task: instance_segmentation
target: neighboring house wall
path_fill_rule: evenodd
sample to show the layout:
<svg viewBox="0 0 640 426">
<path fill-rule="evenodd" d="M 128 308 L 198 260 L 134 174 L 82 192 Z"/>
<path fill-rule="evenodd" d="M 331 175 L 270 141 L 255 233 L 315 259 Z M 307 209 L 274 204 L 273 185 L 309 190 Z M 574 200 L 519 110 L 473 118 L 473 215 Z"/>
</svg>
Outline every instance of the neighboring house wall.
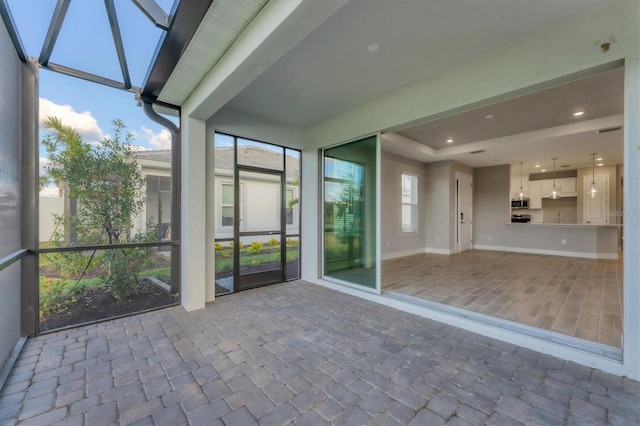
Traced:
<svg viewBox="0 0 640 426">
<path fill-rule="evenodd" d="M 427 182 L 425 164 L 400 157 L 383 151 L 382 158 L 381 185 L 381 250 L 383 259 L 424 252 L 425 246 L 426 224 L 425 220 L 427 203 L 426 199 L 427 195 Z M 401 177 L 403 173 L 408 173 L 418 177 L 418 202 L 417 233 L 402 233 Z"/>
<path fill-rule="evenodd" d="M 20 230 L 21 226 L 20 174 L 21 154 L 21 66 L 4 24 L 0 23 L 0 84 L 0 143 L 0 258 L 13 254 L 22 247 Z M 20 262 L 17 262 L 0 272 L 0 371 L 21 336 L 21 275 Z"/>
<path fill-rule="evenodd" d="M 51 241 L 55 232 L 63 232 L 63 225 L 56 227 L 55 215 L 62 216 L 64 213 L 64 205 L 65 199 L 62 197 L 39 197 L 39 236 L 40 242 L 46 242 Z"/>
</svg>

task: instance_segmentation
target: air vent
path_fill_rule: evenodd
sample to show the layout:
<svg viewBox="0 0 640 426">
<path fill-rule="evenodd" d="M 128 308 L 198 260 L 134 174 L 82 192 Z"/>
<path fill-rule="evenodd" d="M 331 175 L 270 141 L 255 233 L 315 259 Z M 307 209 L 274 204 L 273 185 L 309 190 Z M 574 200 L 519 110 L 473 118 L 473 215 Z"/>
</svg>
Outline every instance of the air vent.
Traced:
<svg viewBox="0 0 640 426">
<path fill-rule="evenodd" d="M 622 127 L 623 126 L 619 126 L 615 127 L 607 128 L 604 129 L 600 129 L 596 132 L 600 134 L 603 133 L 611 132 L 620 130 Z"/>
<path fill-rule="evenodd" d="M 567 168 L 571 166 L 568 164 L 563 165 L 559 166 L 562 168 Z"/>
<path fill-rule="evenodd" d="M 471 151 L 470 154 L 476 154 L 483 153 L 486 151 L 484 150 L 477 150 L 475 151 Z"/>
</svg>

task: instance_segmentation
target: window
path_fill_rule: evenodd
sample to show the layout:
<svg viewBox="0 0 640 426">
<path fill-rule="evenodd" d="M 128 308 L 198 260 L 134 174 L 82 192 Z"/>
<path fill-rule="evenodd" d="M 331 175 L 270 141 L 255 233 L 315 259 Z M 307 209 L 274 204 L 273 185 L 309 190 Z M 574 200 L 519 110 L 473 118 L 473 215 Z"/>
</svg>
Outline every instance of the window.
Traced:
<svg viewBox="0 0 640 426">
<path fill-rule="evenodd" d="M 234 222 L 234 189 L 233 184 L 229 183 L 222 183 L 222 200 L 221 204 L 222 212 L 221 216 L 222 220 L 221 224 L 224 228 L 224 226 L 233 226 Z M 242 185 L 240 185 L 240 201 L 242 198 Z M 239 211 L 241 212 L 241 202 L 239 206 Z M 242 212 L 239 216 L 242 217 Z"/>
<path fill-rule="evenodd" d="M 418 200 L 417 193 L 418 177 L 414 175 L 403 173 L 402 176 L 402 232 L 409 233 L 413 233 L 417 232 L 417 222 Z"/>
<path fill-rule="evenodd" d="M 293 189 L 286 189 L 286 196 L 285 200 L 286 204 L 285 206 L 286 210 L 286 225 L 294 225 L 294 214 L 295 206 L 298 201 L 295 197 L 295 193 Z"/>
</svg>

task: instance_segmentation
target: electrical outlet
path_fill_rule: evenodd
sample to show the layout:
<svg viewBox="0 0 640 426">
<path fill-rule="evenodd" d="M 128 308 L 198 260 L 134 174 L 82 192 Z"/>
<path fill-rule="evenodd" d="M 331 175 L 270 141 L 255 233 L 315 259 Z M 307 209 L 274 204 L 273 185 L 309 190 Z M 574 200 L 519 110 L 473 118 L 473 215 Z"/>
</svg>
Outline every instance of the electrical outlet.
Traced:
<svg viewBox="0 0 640 426">
<path fill-rule="evenodd" d="M 567 240 L 566 239 L 562 239 L 562 244 L 565 245 L 567 244 Z"/>
</svg>

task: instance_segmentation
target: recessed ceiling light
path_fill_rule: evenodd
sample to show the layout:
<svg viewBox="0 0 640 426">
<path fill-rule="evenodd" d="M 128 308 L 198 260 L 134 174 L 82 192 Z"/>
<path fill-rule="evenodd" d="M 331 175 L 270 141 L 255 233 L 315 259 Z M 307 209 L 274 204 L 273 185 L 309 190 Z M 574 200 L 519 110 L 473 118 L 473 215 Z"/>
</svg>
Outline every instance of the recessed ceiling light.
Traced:
<svg viewBox="0 0 640 426">
<path fill-rule="evenodd" d="M 541 172 L 546 172 L 546 169 L 542 169 Z"/>
<path fill-rule="evenodd" d="M 601 161 L 604 159 L 602 158 L 596 158 L 596 161 Z"/>
<path fill-rule="evenodd" d="M 448 143 L 453 143 L 454 140 L 451 138 L 450 138 L 445 141 Z"/>
<path fill-rule="evenodd" d="M 584 113 L 584 111 L 576 111 L 578 112 L 574 112 L 573 115 L 576 116 L 582 116 Z"/>
<path fill-rule="evenodd" d="M 604 164 L 603 163 L 599 163 L 598 166 L 603 166 Z"/>
<path fill-rule="evenodd" d="M 537 164 L 536 163 L 535 168 L 540 168 L 540 166 L 541 165 Z"/>
<path fill-rule="evenodd" d="M 485 116 L 485 119 L 490 119 L 494 118 L 494 115 L 493 114 L 489 114 Z"/>
<path fill-rule="evenodd" d="M 373 44 L 369 44 L 366 48 L 367 51 L 371 53 L 375 53 L 379 51 L 380 47 L 380 45 L 376 43 L 371 43 Z"/>
</svg>

